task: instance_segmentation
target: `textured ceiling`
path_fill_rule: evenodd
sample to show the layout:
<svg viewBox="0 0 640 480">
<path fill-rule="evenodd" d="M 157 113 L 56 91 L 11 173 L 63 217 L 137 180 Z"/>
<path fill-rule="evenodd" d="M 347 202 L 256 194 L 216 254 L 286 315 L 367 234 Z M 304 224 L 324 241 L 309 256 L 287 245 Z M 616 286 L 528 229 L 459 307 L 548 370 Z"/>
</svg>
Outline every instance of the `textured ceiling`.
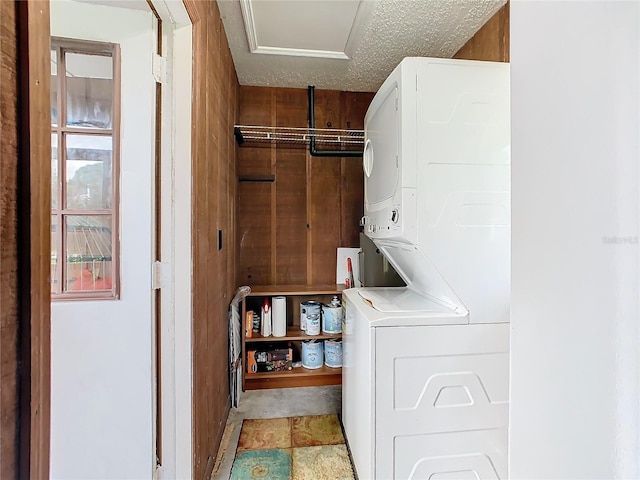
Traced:
<svg viewBox="0 0 640 480">
<path fill-rule="evenodd" d="M 130 9 L 139 10 L 143 11 L 152 12 L 149 6 L 145 0 L 73 0 L 83 3 L 87 3 L 100 5 L 114 7 Z"/>
<path fill-rule="evenodd" d="M 309 84 L 324 89 L 375 92 L 387 76 L 405 56 L 426 56 L 450 58 L 507 0 L 363 0 L 369 3 L 368 21 L 360 28 L 360 34 L 352 44 L 352 54 L 348 60 L 279 55 L 263 55 L 250 52 L 239 0 L 217 0 L 220 9 L 240 84 L 250 85 L 306 88 Z M 259 2 L 297 2 L 304 1 L 308 15 L 312 16 L 315 3 L 322 2 L 326 5 L 329 0 L 252 0 Z M 287 29 L 290 18 L 279 27 Z"/>
</svg>

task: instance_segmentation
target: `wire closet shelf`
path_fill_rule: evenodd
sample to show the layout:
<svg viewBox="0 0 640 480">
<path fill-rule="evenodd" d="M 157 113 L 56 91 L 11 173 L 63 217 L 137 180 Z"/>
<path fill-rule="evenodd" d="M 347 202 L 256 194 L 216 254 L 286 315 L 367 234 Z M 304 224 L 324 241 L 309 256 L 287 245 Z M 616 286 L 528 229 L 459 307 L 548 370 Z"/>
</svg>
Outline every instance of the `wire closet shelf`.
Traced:
<svg viewBox="0 0 640 480">
<path fill-rule="evenodd" d="M 236 125 L 234 128 L 234 133 L 239 144 L 246 142 L 304 144 L 309 144 L 313 138 L 318 145 L 334 145 L 364 147 L 364 130 L 344 129 L 326 129 L 314 128 L 278 127 L 258 126 Z"/>
</svg>

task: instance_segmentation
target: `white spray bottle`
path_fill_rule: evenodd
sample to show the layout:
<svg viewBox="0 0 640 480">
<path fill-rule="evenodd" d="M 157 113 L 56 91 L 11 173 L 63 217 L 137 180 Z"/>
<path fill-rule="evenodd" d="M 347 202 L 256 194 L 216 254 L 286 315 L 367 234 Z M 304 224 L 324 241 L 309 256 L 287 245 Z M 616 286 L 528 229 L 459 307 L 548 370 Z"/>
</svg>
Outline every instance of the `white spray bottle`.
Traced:
<svg viewBox="0 0 640 480">
<path fill-rule="evenodd" d="M 261 310 L 261 334 L 264 338 L 271 335 L 272 320 L 271 322 L 271 308 L 269 298 L 265 298 Z"/>
</svg>

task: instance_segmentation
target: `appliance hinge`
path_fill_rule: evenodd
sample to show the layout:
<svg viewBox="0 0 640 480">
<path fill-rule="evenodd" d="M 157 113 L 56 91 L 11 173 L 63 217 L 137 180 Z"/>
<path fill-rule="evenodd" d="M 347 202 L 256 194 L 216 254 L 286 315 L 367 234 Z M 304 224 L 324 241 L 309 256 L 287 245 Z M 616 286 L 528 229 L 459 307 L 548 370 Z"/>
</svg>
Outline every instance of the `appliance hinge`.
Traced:
<svg viewBox="0 0 640 480">
<path fill-rule="evenodd" d="M 166 82 L 167 76 L 167 58 L 156 54 L 154 54 L 153 59 L 153 75 L 156 82 L 162 84 Z"/>
<path fill-rule="evenodd" d="M 169 268 L 167 262 L 154 261 L 152 265 L 152 289 L 157 290 L 166 287 L 168 283 Z"/>
</svg>

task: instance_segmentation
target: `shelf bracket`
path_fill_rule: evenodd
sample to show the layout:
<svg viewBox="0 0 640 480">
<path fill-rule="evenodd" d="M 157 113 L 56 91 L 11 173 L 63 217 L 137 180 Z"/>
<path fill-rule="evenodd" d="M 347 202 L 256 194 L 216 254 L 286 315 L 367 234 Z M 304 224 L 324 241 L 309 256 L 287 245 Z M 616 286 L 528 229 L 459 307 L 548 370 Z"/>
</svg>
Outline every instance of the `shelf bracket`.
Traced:
<svg viewBox="0 0 640 480">
<path fill-rule="evenodd" d="M 236 141 L 239 144 L 237 145 L 242 145 L 244 142 L 244 140 L 242 132 L 240 128 L 236 126 L 234 126 L 234 134 Z"/>
</svg>

